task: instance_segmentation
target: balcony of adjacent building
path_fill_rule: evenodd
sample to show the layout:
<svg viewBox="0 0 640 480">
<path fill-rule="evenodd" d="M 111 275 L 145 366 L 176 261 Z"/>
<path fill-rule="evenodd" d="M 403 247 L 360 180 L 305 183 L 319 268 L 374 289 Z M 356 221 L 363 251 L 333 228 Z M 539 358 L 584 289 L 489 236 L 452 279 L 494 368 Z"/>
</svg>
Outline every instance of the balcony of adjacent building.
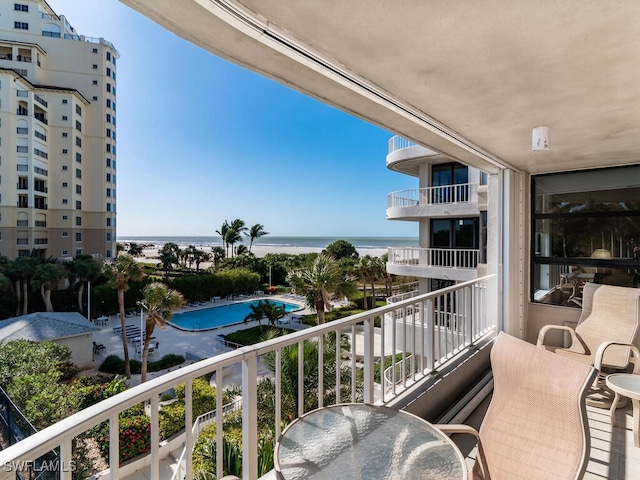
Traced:
<svg viewBox="0 0 640 480">
<path fill-rule="evenodd" d="M 462 184 L 446 185 L 404 190 L 393 192 L 388 195 L 387 219 L 394 220 L 419 220 L 423 218 L 461 216 L 478 215 L 478 183 L 464 183 Z"/>
<path fill-rule="evenodd" d="M 387 271 L 392 274 L 422 278 L 431 278 L 455 281 L 466 281 L 477 278 L 480 249 L 416 247 L 389 247 L 388 255 Z"/>
<path fill-rule="evenodd" d="M 394 136 L 388 140 L 388 153 L 386 157 L 386 165 L 388 169 L 418 177 L 420 172 L 420 167 L 426 162 L 435 163 L 445 161 L 450 161 L 450 159 L 434 151 L 430 150 L 400 136 Z"/>
</svg>

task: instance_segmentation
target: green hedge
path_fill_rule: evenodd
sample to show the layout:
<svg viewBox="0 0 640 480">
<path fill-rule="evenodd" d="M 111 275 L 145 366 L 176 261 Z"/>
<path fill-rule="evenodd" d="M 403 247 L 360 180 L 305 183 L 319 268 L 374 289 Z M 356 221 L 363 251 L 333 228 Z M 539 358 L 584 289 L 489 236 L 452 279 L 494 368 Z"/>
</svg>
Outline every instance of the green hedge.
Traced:
<svg viewBox="0 0 640 480">
<path fill-rule="evenodd" d="M 215 296 L 225 297 L 234 294 L 242 294 L 251 293 L 259 289 L 260 281 L 260 274 L 241 268 L 235 268 L 201 275 L 185 275 L 175 279 L 170 282 L 170 287 L 179 291 L 188 299 L 194 301 L 206 301 Z"/>
<path fill-rule="evenodd" d="M 174 354 L 167 354 L 157 361 L 147 362 L 147 372 L 155 372 L 170 368 L 181 364 L 185 362 L 185 358 L 183 356 Z M 103 361 L 98 370 L 103 373 L 116 374 L 125 374 L 124 360 L 116 355 L 110 355 Z M 141 370 L 141 362 L 134 359 L 130 359 L 130 363 L 131 373 L 135 374 L 139 374 Z"/>
</svg>

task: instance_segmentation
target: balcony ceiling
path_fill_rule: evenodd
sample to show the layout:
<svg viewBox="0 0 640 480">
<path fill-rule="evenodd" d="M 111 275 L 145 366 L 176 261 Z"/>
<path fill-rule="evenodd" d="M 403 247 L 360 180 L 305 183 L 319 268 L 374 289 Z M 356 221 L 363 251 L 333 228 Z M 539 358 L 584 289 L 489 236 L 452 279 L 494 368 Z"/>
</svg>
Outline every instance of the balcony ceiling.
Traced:
<svg viewBox="0 0 640 480">
<path fill-rule="evenodd" d="M 508 165 L 523 171 L 538 173 L 639 163 L 640 157 L 640 2 L 613 2 L 588 0 L 538 1 L 517 0 L 372 2 L 361 0 L 238 0 L 187 0 L 177 9 L 173 0 L 121 0 L 172 31 L 210 51 L 428 147 L 485 170 L 495 170 L 496 165 Z M 551 151 L 531 152 L 532 127 L 549 125 Z"/>
</svg>

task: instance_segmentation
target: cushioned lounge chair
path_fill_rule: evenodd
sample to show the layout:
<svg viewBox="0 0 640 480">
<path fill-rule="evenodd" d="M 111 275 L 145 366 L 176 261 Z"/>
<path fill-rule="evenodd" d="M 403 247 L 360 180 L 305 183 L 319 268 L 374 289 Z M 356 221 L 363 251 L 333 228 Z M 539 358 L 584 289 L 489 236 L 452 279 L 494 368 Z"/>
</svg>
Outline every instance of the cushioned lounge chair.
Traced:
<svg viewBox="0 0 640 480">
<path fill-rule="evenodd" d="M 590 450 L 590 439 L 585 402 L 586 395 L 597 374 L 593 367 L 558 356 L 504 333 L 500 333 L 491 352 L 491 361 L 494 379 L 493 396 L 479 432 L 467 425 L 437 425 L 446 433 L 466 433 L 475 435 L 478 440 L 478 452 L 473 469 L 473 480 L 556 480 L 581 479 L 585 472 Z"/>
<path fill-rule="evenodd" d="M 609 373 L 633 368 L 636 374 L 640 368 L 640 352 L 637 348 L 640 342 L 640 289 L 597 284 L 593 283 L 585 283 L 583 291 L 582 313 L 575 330 L 567 326 L 548 325 L 542 328 L 538 337 L 538 346 L 562 356 L 576 361 L 594 366 L 600 373 L 599 379 L 594 388 L 600 396 L 590 397 L 589 405 L 608 407 L 613 396 L 606 386 L 603 378 Z M 569 333 L 570 347 L 548 345 L 547 335 L 554 330 Z"/>
</svg>

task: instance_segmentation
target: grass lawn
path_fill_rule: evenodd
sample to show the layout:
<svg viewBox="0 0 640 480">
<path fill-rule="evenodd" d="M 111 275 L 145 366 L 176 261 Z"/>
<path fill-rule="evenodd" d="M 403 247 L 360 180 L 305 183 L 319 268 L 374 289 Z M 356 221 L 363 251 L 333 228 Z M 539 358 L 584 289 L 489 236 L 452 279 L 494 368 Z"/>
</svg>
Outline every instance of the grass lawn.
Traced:
<svg viewBox="0 0 640 480">
<path fill-rule="evenodd" d="M 270 330 L 276 331 L 276 336 L 281 336 L 293 332 L 294 330 L 283 328 L 267 326 L 255 326 L 247 329 L 236 331 L 225 336 L 225 340 L 245 346 L 252 345 L 261 342 L 266 333 Z"/>
</svg>

